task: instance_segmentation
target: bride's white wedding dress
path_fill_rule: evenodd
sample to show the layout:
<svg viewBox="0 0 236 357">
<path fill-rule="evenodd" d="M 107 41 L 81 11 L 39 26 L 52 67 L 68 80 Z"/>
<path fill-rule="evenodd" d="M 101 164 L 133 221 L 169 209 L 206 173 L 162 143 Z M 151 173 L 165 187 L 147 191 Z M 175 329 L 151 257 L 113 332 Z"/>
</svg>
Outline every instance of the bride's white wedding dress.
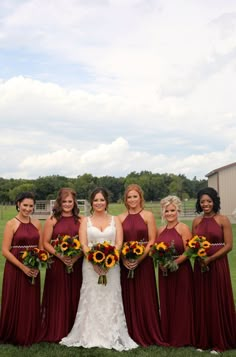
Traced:
<svg viewBox="0 0 236 357">
<path fill-rule="evenodd" d="M 81 289 L 80 299 L 76 317 L 72 330 L 66 337 L 61 340 L 60 344 L 65 345 L 69 347 L 73 346 L 77 347 L 81 346 L 87 348 L 96 347 L 119 350 L 117 351 L 128 350 L 139 346 L 132 340 L 128 334 L 122 300 L 120 278 L 120 268 L 117 264 L 107 272 L 107 286 L 98 284 L 98 274 L 95 272 L 91 263 L 84 259 L 83 264 L 83 281 Z M 87 218 L 87 234 L 89 246 L 101 242 L 108 241 L 110 244 L 115 245 L 116 230 L 114 217 L 112 217 L 110 224 L 102 231 L 92 225 L 90 218 Z"/>
</svg>

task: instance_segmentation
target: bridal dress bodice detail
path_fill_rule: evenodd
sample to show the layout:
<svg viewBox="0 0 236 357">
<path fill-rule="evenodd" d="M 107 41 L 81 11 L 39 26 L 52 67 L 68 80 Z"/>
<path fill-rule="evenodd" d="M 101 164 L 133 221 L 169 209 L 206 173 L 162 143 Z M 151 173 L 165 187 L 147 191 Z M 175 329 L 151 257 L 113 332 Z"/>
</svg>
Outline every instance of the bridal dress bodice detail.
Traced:
<svg viewBox="0 0 236 357">
<path fill-rule="evenodd" d="M 90 248 L 93 244 L 102 243 L 106 241 L 112 245 L 115 245 L 116 233 L 115 221 L 114 216 L 111 216 L 111 219 L 109 225 L 107 226 L 102 230 L 101 230 L 97 227 L 93 225 L 90 217 L 87 218 L 87 233 L 88 245 Z"/>
<path fill-rule="evenodd" d="M 107 272 L 107 286 L 98 284 L 98 276 L 91 263 L 84 259 L 83 266 L 83 280 L 80 297 L 80 300 L 74 325 L 69 335 L 62 339 L 60 343 L 69 347 L 71 346 L 78 347 L 82 346 L 86 348 L 97 347 L 119 350 L 128 350 L 139 346 L 132 340 L 128 334 L 122 300 L 120 280 L 120 268 L 118 264 L 116 265 Z M 106 241 L 115 246 L 116 232 L 115 220 L 112 215 L 110 223 L 103 231 L 92 225 L 91 219 L 87 217 L 87 232 L 88 246 Z"/>
</svg>

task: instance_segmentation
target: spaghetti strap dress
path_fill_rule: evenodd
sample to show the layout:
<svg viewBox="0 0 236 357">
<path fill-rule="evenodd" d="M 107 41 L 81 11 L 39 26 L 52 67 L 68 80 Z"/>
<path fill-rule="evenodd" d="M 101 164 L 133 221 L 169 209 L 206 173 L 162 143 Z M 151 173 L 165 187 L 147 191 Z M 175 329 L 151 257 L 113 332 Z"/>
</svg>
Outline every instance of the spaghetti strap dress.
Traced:
<svg viewBox="0 0 236 357">
<path fill-rule="evenodd" d="M 193 310 L 194 302 L 193 270 L 190 261 L 187 260 L 180 264 L 178 270 L 174 272 L 168 272 L 168 276 L 164 276 L 160 268 L 158 269 L 159 277 L 159 288 L 160 306 L 161 326 L 164 340 L 168 342 L 171 346 L 178 347 L 194 345 L 194 314 Z M 169 229 L 166 227 L 160 234 L 158 237 L 157 242 L 162 242 L 170 244 L 173 240 L 176 251 L 176 256 L 182 255 L 184 251 L 184 244 L 181 236 L 177 231 L 175 227 Z"/>
<path fill-rule="evenodd" d="M 63 338 L 60 344 L 70 347 L 81 347 L 88 348 L 97 347 L 122 351 L 132 349 L 139 346 L 132 340 L 128 334 L 123 307 L 122 301 L 120 279 L 120 268 L 118 264 L 107 271 L 107 286 L 98 284 L 98 275 L 95 271 L 91 263 L 84 259 L 83 264 L 83 281 L 81 291 L 81 295 L 76 318 L 73 328 L 67 337 Z M 88 246 L 98 243 L 108 242 L 112 245 L 115 245 L 116 229 L 114 217 L 112 217 L 110 224 L 102 231 L 93 225 L 89 217 L 87 219 L 87 228 Z"/>
<path fill-rule="evenodd" d="M 67 274 L 65 264 L 58 258 L 54 257 L 54 261 L 46 271 L 44 288 L 42 302 L 42 324 L 40 340 L 43 341 L 57 343 L 65 336 L 68 334 L 72 327 L 75 319 L 79 300 L 82 281 L 82 264 L 83 258 L 81 257 L 77 260 L 73 266 L 73 272 Z M 78 234 L 80 223 L 75 221 L 74 216 L 66 217 L 63 216 L 54 226 L 51 243 L 56 239 L 58 235 L 67 235 L 74 236 Z"/>
<path fill-rule="evenodd" d="M 225 255 L 220 258 L 215 260 L 209 264 L 209 271 L 205 272 L 201 272 L 200 266 L 198 262 L 195 263 L 194 270 L 195 296 L 196 334 L 196 347 L 203 349 L 211 349 L 221 351 L 236 348 L 236 315 L 229 267 L 227 255 Z M 209 256 L 213 255 L 216 251 L 220 249 L 224 243 L 223 231 L 221 226 L 217 223 L 214 217 L 203 217 L 196 229 L 196 234 L 205 236 L 212 245 L 208 251 Z"/>
<path fill-rule="evenodd" d="M 163 341 L 160 325 L 159 307 L 155 273 L 153 262 L 151 257 L 147 256 L 137 267 L 134 272 L 134 279 L 127 278 L 128 270 L 121 262 L 121 276 L 122 294 L 125 314 L 129 333 L 132 338 L 137 343 L 142 346 L 158 345 L 167 346 L 168 344 Z M 139 212 L 136 214 L 128 214 L 123 222 L 124 242 L 129 241 L 137 241 L 143 243 L 148 241 L 148 231 L 147 226 Z"/>
<path fill-rule="evenodd" d="M 3 277 L 1 310 L 0 325 L 0 342 L 5 343 L 24 346 L 29 346 L 36 342 L 40 317 L 40 275 L 39 273 L 35 279 L 35 284 L 31 284 L 28 276 L 24 272 L 6 259 Z M 13 237 L 12 243 L 11 252 L 16 258 L 20 260 L 21 252 L 28 248 L 38 247 L 39 241 L 39 233 L 37 228 L 31 222 L 25 223 L 20 222 L 19 226 Z"/>
</svg>

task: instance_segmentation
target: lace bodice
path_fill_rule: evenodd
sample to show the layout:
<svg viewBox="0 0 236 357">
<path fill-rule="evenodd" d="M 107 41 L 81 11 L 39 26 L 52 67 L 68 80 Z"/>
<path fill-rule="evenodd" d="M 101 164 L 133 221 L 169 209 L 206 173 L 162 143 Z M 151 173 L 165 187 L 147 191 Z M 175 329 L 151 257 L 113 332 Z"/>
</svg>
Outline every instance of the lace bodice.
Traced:
<svg viewBox="0 0 236 357">
<path fill-rule="evenodd" d="M 111 220 L 109 225 L 102 231 L 98 228 L 93 225 L 90 217 L 87 218 L 87 232 L 88 246 L 90 246 L 97 243 L 102 243 L 105 241 L 109 242 L 111 245 L 115 245 L 116 233 L 116 229 L 114 216 L 111 216 Z"/>
</svg>

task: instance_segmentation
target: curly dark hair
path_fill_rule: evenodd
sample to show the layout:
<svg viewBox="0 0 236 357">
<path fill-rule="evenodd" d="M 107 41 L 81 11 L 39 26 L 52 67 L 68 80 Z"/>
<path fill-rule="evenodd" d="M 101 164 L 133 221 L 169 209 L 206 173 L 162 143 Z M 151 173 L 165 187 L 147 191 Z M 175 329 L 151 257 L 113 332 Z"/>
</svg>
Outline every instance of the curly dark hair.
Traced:
<svg viewBox="0 0 236 357">
<path fill-rule="evenodd" d="M 74 217 L 76 223 L 79 219 L 80 219 L 79 214 L 80 211 L 78 205 L 76 197 L 76 193 L 73 189 L 69 188 L 61 188 L 58 193 L 54 206 L 52 211 L 53 213 L 52 217 L 55 217 L 57 221 L 58 219 L 59 221 L 62 216 L 63 211 L 62 208 L 62 203 L 65 198 L 69 195 L 73 195 L 72 196 L 74 202 L 74 206 L 72 210 L 73 217 Z"/>
<path fill-rule="evenodd" d="M 201 197 L 204 195 L 207 195 L 212 199 L 213 203 L 213 210 L 215 213 L 219 212 L 220 208 L 220 198 L 217 191 L 213 188 L 211 187 L 201 189 L 197 194 L 196 209 L 197 214 L 198 213 L 200 213 L 203 211 L 200 204 Z"/>
</svg>

